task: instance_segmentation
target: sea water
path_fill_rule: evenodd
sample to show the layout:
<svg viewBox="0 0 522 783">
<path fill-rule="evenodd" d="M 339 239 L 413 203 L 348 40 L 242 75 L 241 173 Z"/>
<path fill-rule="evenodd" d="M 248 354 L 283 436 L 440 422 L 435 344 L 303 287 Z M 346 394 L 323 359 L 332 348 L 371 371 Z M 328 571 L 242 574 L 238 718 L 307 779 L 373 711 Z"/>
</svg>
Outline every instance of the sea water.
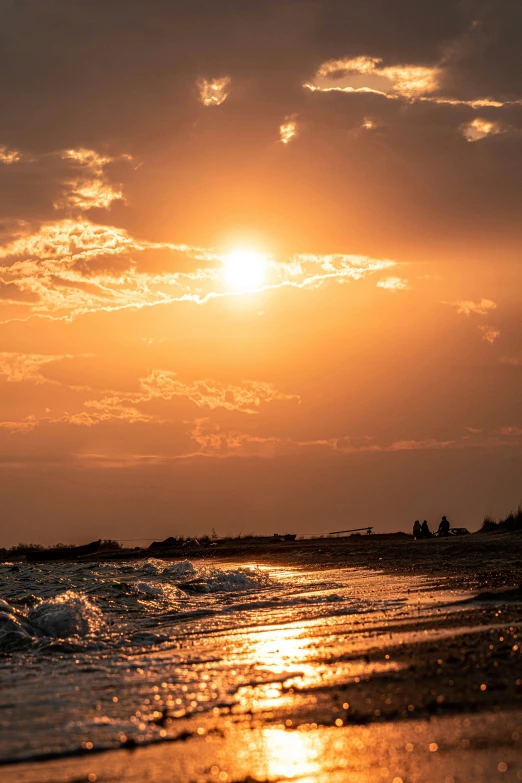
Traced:
<svg viewBox="0 0 522 783">
<path fill-rule="evenodd" d="M 425 581 L 354 569 L 309 570 L 302 568 L 144 559 L 135 561 L 29 564 L 0 564 L 0 761 L 59 757 L 82 749 L 100 749 L 165 740 L 179 732 L 180 721 L 228 710 L 246 699 L 249 690 L 287 681 L 312 686 L 351 679 L 358 673 L 355 664 L 339 664 L 339 651 L 362 651 L 381 634 L 400 633 L 401 623 L 438 611 L 442 596 L 428 590 Z"/>
</svg>

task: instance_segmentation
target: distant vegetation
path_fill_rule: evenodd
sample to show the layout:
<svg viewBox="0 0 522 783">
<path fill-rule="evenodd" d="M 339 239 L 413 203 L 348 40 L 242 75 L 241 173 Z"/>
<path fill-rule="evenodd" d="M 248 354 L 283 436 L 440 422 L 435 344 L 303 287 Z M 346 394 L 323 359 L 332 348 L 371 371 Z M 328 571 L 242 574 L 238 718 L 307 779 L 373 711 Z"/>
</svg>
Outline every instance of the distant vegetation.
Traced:
<svg viewBox="0 0 522 783">
<path fill-rule="evenodd" d="M 489 515 L 485 516 L 483 522 L 482 526 L 479 532 L 503 532 L 522 531 L 522 503 L 520 503 L 516 511 L 512 511 L 508 516 L 503 519 L 496 521 Z"/>
<path fill-rule="evenodd" d="M 28 552 L 41 551 L 51 548 L 54 549 L 67 549 L 74 548 L 76 544 L 65 544 L 60 542 L 45 548 L 43 545 L 32 543 L 20 543 L 7 549 L 4 548 L 0 549 L 0 554 L 23 555 Z M 107 539 L 101 541 L 100 550 L 103 551 L 112 551 L 122 549 L 121 544 L 115 540 Z"/>
<path fill-rule="evenodd" d="M 236 541 L 242 541 L 263 540 L 268 542 L 281 536 L 276 535 L 257 535 L 253 533 L 219 536 L 213 527 L 210 535 L 197 536 L 197 539 L 184 536 L 171 537 L 163 542 L 157 542 L 156 546 L 152 545 L 151 549 L 167 546 L 185 546 L 193 544 L 207 546 L 218 542 L 225 543 Z M 483 520 L 482 525 L 478 533 L 522 531 L 522 501 L 516 510 L 511 512 L 503 519 L 496 520 L 490 515 L 486 515 Z M 5 560 L 9 557 L 22 556 L 29 552 L 42 551 L 51 548 L 67 549 L 76 546 L 72 544 L 57 543 L 48 547 L 34 543 L 20 543 L 7 549 L 0 547 L 0 561 Z M 124 546 L 121 542 L 111 539 L 101 540 L 100 551 L 143 550 L 144 546 Z M 390 538 L 411 538 L 410 534 L 399 532 L 394 533 L 382 534 L 375 533 L 374 536 Z M 331 534 L 313 535 L 306 536 L 301 534 L 296 537 L 298 541 L 302 540 L 306 537 L 317 539 L 331 538 Z M 360 533 L 352 533 L 351 537 L 367 537 Z"/>
</svg>

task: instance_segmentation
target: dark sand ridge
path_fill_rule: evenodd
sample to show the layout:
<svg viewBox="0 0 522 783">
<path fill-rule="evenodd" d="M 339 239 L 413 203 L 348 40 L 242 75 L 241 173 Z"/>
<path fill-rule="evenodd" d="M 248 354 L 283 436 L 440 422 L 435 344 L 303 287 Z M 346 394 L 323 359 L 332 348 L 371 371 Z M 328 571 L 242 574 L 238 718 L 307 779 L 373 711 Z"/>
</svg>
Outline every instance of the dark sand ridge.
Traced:
<svg viewBox="0 0 522 783">
<path fill-rule="evenodd" d="M 229 562 L 302 565 L 308 568 L 367 567 L 385 572 L 428 577 L 430 588 L 470 591 L 461 612 L 443 611 L 393 627 L 374 628 L 372 634 L 353 643 L 348 634 L 336 657 L 328 656 L 328 666 L 351 661 L 359 675 L 350 681 L 303 688 L 291 680 L 274 687 L 280 695 L 266 700 L 262 687 L 248 689 L 243 701 L 217 715 L 180 720 L 178 736 L 184 741 L 135 751 L 117 751 L 103 756 L 4 768 L 2 780 L 40 783 L 95 779 L 106 781 L 248 780 L 302 779 L 307 781 L 340 780 L 416 783 L 456 783 L 522 780 L 522 610 L 522 596 L 517 588 L 522 578 L 522 534 L 494 534 L 422 541 L 375 536 L 264 545 L 235 541 L 214 548 L 213 556 Z M 284 765 L 285 741 L 289 748 L 305 731 L 309 747 L 303 744 L 302 757 L 320 759 L 312 769 L 297 766 L 288 772 Z M 154 551 L 153 557 L 209 557 L 209 550 Z M 277 732 L 283 733 L 282 748 L 271 767 L 265 739 L 277 740 Z M 252 761 L 240 760 L 245 747 L 252 749 Z M 379 671 L 380 664 L 396 663 L 394 671 Z M 332 746 L 331 731 L 338 738 Z M 448 592 L 448 604 L 456 598 Z"/>
</svg>

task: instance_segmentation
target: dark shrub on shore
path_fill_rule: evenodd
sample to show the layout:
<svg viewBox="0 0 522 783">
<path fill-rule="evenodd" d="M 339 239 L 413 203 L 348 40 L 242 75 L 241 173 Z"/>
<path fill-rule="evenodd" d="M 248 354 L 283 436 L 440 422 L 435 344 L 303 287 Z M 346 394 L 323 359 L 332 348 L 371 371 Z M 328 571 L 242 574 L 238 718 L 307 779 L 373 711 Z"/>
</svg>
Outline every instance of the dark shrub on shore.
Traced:
<svg viewBox="0 0 522 783">
<path fill-rule="evenodd" d="M 516 511 L 512 511 L 507 517 L 496 522 L 492 517 L 488 515 L 484 518 L 482 526 L 479 532 L 505 532 L 522 531 L 522 503 L 520 503 Z"/>
</svg>

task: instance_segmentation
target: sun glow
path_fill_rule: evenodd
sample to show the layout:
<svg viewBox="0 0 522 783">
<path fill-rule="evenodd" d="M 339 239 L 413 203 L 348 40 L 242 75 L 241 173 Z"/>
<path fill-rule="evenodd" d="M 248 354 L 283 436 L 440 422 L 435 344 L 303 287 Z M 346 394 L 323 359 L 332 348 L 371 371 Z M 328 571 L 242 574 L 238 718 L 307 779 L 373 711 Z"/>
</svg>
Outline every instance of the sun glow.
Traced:
<svg viewBox="0 0 522 783">
<path fill-rule="evenodd" d="M 261 286 L 265 280 L 267 269 L 267 260 L 263 255 L 254 251 L 240 249 L 230 253 L 224 260 L 224 276 L 227 283 L 231 288 L 238 290 L 252 290 Z"/>
</svg>

